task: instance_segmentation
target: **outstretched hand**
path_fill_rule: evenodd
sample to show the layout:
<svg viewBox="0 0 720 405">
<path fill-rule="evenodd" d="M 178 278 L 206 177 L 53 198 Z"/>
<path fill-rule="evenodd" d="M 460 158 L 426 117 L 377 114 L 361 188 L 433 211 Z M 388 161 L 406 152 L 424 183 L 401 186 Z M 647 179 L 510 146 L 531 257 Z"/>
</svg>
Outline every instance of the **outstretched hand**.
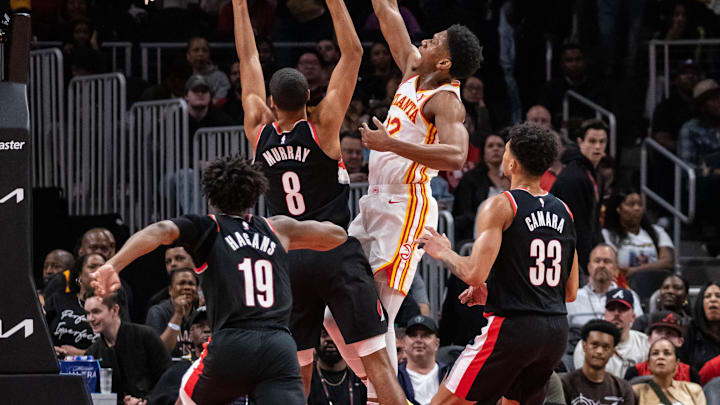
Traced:
<svg viewBox="0 0 720 405">
<path fill-rule="evenodd" d="M 90 274 L 92 280 L 91 285 L 94 290 L 96 296 L 103 298 L 116 291 L 122 286 L 117 272 L 112 265 L 106 263 L 100 267 L 94 272 Z"/>
<path fill-rule="evenodd" d="M 369 149 L 381 152 L 389 151 L 393 140 L 385 127 L 377 117 L 373 117 L 373 121 L 378 129 L 374 130 L 370 129 L 367 123 L 363 123 L 359 130 L 362 136 L 362 142 L 363 146 Z"/>
<path fill-rule="evenodd" d="M 478 305 L 485 305 L 487 300 L 488 292 L 486 283 L 483 283 L 477 286 L 470 286 L 458 296 L 461 304 L 464 304 L 470 307 Z"/>
<path fill-rule="evenodd" d="M 426 226 L 425 228 L 427 232 L 415 241 L 415 243 L 419 244 L 419 247 L 424 249 L 427 254 L 436 259 L 442 260 L 442 255 L 447 249 L 451 249 L 451 244 L 448 238 L 443 234 L 439 234 L 433 227 Z"/>
</svg>

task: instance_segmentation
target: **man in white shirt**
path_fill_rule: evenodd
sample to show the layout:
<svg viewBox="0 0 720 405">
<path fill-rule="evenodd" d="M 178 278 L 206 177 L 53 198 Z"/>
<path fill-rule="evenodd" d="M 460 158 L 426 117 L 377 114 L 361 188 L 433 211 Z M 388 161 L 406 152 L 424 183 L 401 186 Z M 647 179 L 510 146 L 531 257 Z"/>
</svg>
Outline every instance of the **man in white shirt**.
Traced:
<svg viewBox="0 0 720 405">
<path fill-rule="evenodd" d="M 622 332 L 620 342 L 616 345 L 614 354 L 610 359 L 605 367 L 607 372 L 619 378 L 624 378 L 625 373 L 628 368 L 646 360 L 649 349 L 648 338 L 646 334 L 630 329 L 636 317 L 632 309 L 636 301 L 630 290 L 617 288 L 607 292 L 604 319 L 619 328 Z M 573 362 L 576 369 L 583 366 L 585 353 L 580 343 L 575 347 Z"/>
<path fill-rule="evenodd" d="M 590 320 L 603 318 L 605 309 L 606 293 L 610 290 L 618 287 L 614 280 L 618 273 L 617 255 L 614 248 L 606 244 L 598 244 L 591 252 L 588 264 L 589 282 L 578 290 L 577 299 L 566 304 L 569 327 L 570 327 L 569 348 L 573 348 L 578 341 L 581 328 Z M 630 290 L 633 297 L 633 310 L 636 317 L 643 315 L 639 297 L 634 291 Z"/>
<path fill-rule="evenodd" d="M 437 335 L 437 325 L 434 319 L 420 314 L 407 322 L 404 340 L 407 362 L 398 366 L 398 379 L 409 401 L 414 405 L 429 405 L 433 397 L 437 392 L 440 384 L 447 371 L 447 365 L 436 362 L 436 356 L 439 346 L 439 339 Z"/>
</svg>

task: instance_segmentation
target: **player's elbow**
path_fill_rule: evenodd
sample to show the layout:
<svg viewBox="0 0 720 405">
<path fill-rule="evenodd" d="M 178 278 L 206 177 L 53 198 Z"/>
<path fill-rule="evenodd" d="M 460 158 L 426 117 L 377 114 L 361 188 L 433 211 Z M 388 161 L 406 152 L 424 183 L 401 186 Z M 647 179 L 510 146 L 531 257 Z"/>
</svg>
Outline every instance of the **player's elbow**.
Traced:
<svg viewBox="0 0 720 405">
<path fill-rule="evenodd" d="M 326 243 L 324 247 L 328 250 L 333 249 L 341 245 L 347 241 L 348 236 L 346 232 L 343 228 L 333 224 L 328 223 L 328 229 L 326 233 L 328 237 Z"/>
<path fill-rule="evenodd" d="M 447 169 L 445 170 L 452 170 L 450 171 L 461 170 L 464 166 L 466 161 L 466 157 L 459 154 L 452 154 L 454 155 L 449 155 L 446 163 Z"/>
<path fill-rule="evenodd" d="M 360 41 L 356 36 L 345 49 L 341 49 L 341 55 L 350 58 L 354 60 L 362 60 L 363 55 L 364 51 Z"/>
<path fill-rule="evenodd" d="M 569 303 L 569 302 L 573 302 L 576 300 L 577 296 L 577 290 L 572 291 L 568 290 L 566 293 L 565 301 Z"/>
</svg>

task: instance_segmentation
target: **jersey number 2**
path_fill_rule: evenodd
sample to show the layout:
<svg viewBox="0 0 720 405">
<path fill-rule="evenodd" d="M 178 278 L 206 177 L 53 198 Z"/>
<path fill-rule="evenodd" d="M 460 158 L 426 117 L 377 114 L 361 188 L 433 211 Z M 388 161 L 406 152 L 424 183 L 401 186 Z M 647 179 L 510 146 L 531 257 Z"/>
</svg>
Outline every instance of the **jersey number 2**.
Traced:
<svg viewBox="0 0 720 405">
<path fill-rule="evenodd" d="M 258 260 L 253 264 L 251 258 L 246 258 L 239 265 L 239 271 L 243 272 L 244 278 L 245 302 L 247 307 L 252 307 L 256 306 L 256 300 L 262 308 L 269 308 L 273 306 L 274 302 L 273 276 L 272 271 L 272 262 L 263 259 Z"/>
<path fill-rule="evenodd" d="M 306 209 L 303 196 L 300 191 L 301 191 L 300 177 L 294 172 L 288 171 L 283 174 L 281 179 L 284 191 L 286 194 L 286 202 L 289 213 L 296 216 L 304 213 Z"/>
<path fill-rule="evenodd" d="M 561 272 L 562 249 L 561 244 L 558 240 L 554 239 L 550 241 L 546 244 L 542 239 L 534 239 L 530 245 L 530 257 L 535 259 L 535 266 L 529 267 L 529 277 L 532 284 L 536 286 L 540 286 L 546 282 L 548 286 L 555 287 L 559 284 Z M 551 259 L 552 263 L 550 268 L 546 268 L 545 263 L 546 259 Z"/>
</svg>

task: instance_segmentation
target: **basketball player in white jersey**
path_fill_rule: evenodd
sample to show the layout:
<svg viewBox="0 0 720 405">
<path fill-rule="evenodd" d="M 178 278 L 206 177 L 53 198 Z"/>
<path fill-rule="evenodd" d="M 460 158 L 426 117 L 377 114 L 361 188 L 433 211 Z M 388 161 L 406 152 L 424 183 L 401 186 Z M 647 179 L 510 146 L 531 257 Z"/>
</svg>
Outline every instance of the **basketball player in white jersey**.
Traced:
<svg viewBox="0 0 720 405">
<path fill-rule="evenodd" d="M 388 313 L 387 351 L 397 369 L 397 354 L 395 349 L 394 320 L 413 279 L 417 265 L 423 253 L 413 242 L 422 234 L 425 226 L 437 226 L 437 204 L 431 195 L 430 180 L 437 175 L 438 170 L 460 170 L 467 159 L 468 134 L 463 124 L 466 113 L 460 98 L 458 79 L 466 78 L 478 69 L 482 59 L 478 38 L 464 26 L 455 25 L 425 40 L 418 49 L 411 42 L 395 0 L 373 0 L 373 6 L 394 59 L 403 73 L 403 78 L 394 98 L 385 124 L 374 118 L 378 130 L 370 130 L 365 124 L 361 130 L 364 146 L 372 149 L 369 165 L 369 194 L 360 200 L 360 213 L 347 230 L 362 243 L 373 270 L 380 298 Z M 338 346 L 344 358 L 359 375 L 365 375 L 350 346 L 345 345 L 331 314 L 326 309 L 325 326 Z M 368 384 L 368 404 L 376 403 L 374 386 Z"/>
</svg>

